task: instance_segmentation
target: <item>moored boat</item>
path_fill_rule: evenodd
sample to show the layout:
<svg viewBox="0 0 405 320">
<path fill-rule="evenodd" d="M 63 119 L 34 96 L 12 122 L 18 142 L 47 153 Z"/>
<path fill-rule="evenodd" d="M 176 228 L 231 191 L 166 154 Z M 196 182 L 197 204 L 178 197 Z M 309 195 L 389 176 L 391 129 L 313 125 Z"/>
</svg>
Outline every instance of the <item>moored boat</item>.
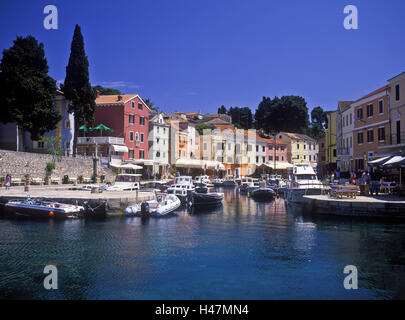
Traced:
<svg viewBox="0 0 405 320">
<path fill-rule="evenodd" d="M 219 178 L 217 179 L 215 179 L 211 182 L 213 182 L 214 187 L 222 187 L 224 182 L 224 180 Z"/>
<path fill-rule="evenodd" d="M 273 189 L 266 187 L 264 188 L 258 188 L 252 191 L 250 196 L 256 200 L 263 201 L 270 201 L 274 199 L 275 195 L 275 191 Z"/>
<path fill-rule="evenodd" d="M 200 193 L 194 193 L 191 197 L 191 206 L 194 208 L 209 208 L 218 206 L 222 205 L 222 203 L 224 195 L 223 193 L 214 192 L 212 193 L 208 193 L 204 194 Z"/>
<path fill-rule="evenodd" d="M 174 183 L 168 188 L 167 189 L 167 193 L 169 194 L 173 194 L 175 195 L 180 199 L 181 203 L 186 204 L 189 196 L 195 192 L 195 187 L 193 184 L 191 176 L 180 176 L 175 178 Z"/>
<path fill-rule="evenodd" d="M 176 195 L 172 194 L 156 193 L 156 196 L 154 200 L 147 201 L 130 206 L 127 207 L 125 211 L 126 216 L 158 217 L 162 217 L 170 215 L 174 211 L 179 208 L 181 204 L 180 199 Z"/>
<path fill-rule="evenodd" d="M 26 199 L 20 200 L 11 200 L 7 202 L 4 206 L 7 214 L 17 217 L 21 217 L 37 219 L 49 218 L 56 219 L 73 219 L 78 218 L 85 215 L 86 211 L 85 207 L 76 205 L 64 204 L 55 201 L 49 200 L 42 198 L 32 198 L 28 196 Z"/>
<path fill-rule="evenodd" d="M 285 193 L 285 197 L 288 203 L 301 203 L 304 201 L 303 196 L 306 195 L 321 195 L 325 189 L 322 183 L 318 180 L 316 175 L 311 165 L 309 164 L 298 164 L 294 165 L 290 174 L 290 180 L 286 189 Z"/>
</svg>

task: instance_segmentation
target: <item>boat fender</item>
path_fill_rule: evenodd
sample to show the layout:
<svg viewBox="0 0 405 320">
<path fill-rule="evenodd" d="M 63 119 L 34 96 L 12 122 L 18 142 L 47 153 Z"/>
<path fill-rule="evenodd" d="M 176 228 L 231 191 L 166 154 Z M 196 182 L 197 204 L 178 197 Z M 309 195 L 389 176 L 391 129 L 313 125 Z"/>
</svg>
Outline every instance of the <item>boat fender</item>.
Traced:
<svg viewBox="0 0 405 320">
<path fill-rule="evenodd" d="M 52 212 L 51 210 L 49 213 L 49 216 L 53 216 L 54 214 L 53 210 Z"/>
</svg>

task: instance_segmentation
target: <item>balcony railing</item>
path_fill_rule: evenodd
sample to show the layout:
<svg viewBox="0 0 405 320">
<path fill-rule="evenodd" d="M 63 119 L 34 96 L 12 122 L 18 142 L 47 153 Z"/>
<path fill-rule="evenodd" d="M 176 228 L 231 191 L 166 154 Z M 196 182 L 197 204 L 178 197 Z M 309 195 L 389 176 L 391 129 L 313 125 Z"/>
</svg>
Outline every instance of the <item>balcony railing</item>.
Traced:
<svg viewBox="0 0 405 320">
<path fill-rule="evenodd" d="M 118 144 L 123 145 L 124 143 L 124 138 L 116 137 L 78 137 L 77 143 L 80 144 Z"/>
<path fill-rule="evenodd" d="M 398 135 L 394 134 L 395 135 L 386 135 L 382 141 L 382 139 L 380 140 L 377 136 L 377 142 L 378 140 L 379 147 L 389 146 L 404 145 L 405 145 L 405 132 L 403 132 Z"/>
</svg>

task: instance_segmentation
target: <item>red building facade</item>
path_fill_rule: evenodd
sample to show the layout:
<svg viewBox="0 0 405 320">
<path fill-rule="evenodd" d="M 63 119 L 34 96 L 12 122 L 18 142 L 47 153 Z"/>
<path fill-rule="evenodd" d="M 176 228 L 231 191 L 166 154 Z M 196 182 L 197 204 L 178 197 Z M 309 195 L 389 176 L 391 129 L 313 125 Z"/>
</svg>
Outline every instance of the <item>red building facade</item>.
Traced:
<svg viewBox="0 0 405 320">
<path fill-rule="evenodd" d="M 124 152 L 124 160 L 141 159 L 148 159 L 148 151 L 149 147 L 148 143 L 149 121 L 149 108 L 138 95 L 122 94 L 124 95 L 97 95 L 96 102 L 97 107 L 94 116 L 94 126 L 103 124 L 114 130 L 111 132 L 105 132 L 104 135 L 115 137 L 123 138 L 125 146 L 128 148 L 128 152 Z"/>
</svg>

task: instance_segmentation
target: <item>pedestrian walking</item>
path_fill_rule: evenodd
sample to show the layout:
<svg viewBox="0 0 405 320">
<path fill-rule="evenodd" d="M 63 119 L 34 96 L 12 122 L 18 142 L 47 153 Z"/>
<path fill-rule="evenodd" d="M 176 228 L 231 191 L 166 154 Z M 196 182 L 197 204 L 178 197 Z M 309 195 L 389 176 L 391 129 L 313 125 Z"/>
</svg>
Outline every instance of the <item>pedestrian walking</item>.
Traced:
<svg viewBox="0 0 405 320">
<path fill-rule="evenodd" d="M 8 190 L 11 186 L 11 177 L 8 173 L 6 176 L 5 183 L 6 190 Z"/>
</svg>

